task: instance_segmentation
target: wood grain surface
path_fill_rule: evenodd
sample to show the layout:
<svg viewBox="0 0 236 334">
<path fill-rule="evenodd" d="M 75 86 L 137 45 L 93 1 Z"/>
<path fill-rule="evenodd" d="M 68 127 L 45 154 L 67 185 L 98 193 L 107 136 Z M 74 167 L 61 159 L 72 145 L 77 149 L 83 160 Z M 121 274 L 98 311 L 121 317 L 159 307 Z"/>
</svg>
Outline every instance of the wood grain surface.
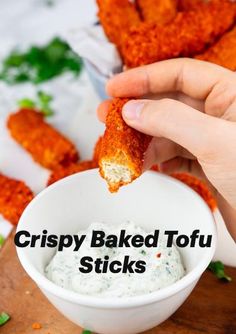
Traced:
<svg viewBox="0 0 236 334">
<path fill-rule="evenodd" d="M 34 283 L 23 270 L 18 260 L 12 238 L 8 239 L 0 253 L 0 262 L 1 266 L 0 277 L 0 312 L 5 311 L 11 315 L 11 320 L 6 324 L 0 328 L 0 334 L 7 334 L 80 334 L 82 330 L 63 317 L 46 299 Z M 226 268 L 227 272 L 233 279 L 232 283 L 224 283 L 219 281 L 209 272 L 205 272 L 197 286 L 191 295 L 181 308 L 169 319 L 161 325 L 145 333 L 146 334 L 201 334 L 205 333 L 216 334 L 236 334 L 236 268 Z M 33 330 L 31 325 L 35 322 L 39 322 L 43 327 L 38 330 Z"/>
</svg>

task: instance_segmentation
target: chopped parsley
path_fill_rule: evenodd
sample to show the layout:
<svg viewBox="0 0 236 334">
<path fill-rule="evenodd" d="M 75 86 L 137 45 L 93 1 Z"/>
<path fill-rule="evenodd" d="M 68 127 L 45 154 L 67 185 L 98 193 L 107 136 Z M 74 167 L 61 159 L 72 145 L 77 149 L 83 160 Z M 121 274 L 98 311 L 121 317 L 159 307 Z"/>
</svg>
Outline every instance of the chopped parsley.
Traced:
<svg viewBox="0 0 236 334">
<path fill-rule="evenodd" d="M 31 99 L 27 98 L 24 98 L 22 99 L 17 102 L 19 107 L 22 108 L 36 109 L 40 111 L 45 117 L 49 117 L 55 114 L 54 113 L 54 112 L 50 105 L 51 101 L 52 103 L 53 98 L 52 96 L 42 91 L 38 91 L 37 94 L 37 100 L 35 101 Z"/>
<path fill-rule="evenodd" d="M 31 82 L 37 84 L 44 82 L 60 75 L 66 72 L 71 72 L 76 76 L 79 74 L 82 68 L 82 63 L 80 57 L 73 52 L 67 43 L 58 37 L 56 37 L 43 47 L 35 46 L 31 46 L 27 51 L 23 52 L 14 49 L 4 60 L 0 72 L 0 79 L 10 84 L 15 84 L 27 82 Z"/>
<path fill-rule="evenodd" d="M 231 282 L 232 280 L 232 278 L 227 275 L 224 270 L 224 265 L 221 261 L 217 261 L 215 262 L 211 262 L 209 266 L 208 265 L 208 270 L 209 270 L 214 273 L 215 276 L 219 279 L 227 282 Z"/>
<path fill-rule="evenodd" d="M 0 233 L 0 248 L 1 248 L 5 240 L 5 239 Z"/>
<path fill-rule="evenodd" d="M 83 329 L 82 334 L 92 334 L 92 332 L 88 330 L 84 330 Z"/>
<path fill-rule="evenodd" d="M 4 325 L 6 322 L 10 320 L 10 317 L 7 313 L 3 312 L 1 313 L 0 314 L 0 326 Z"/>
<path fill-rule="evenodd" d="M 49 7 L 51 7 L 55 5 L 54 1 L 52 0 L 45 0 L 45 5 Z"/>
</svg>

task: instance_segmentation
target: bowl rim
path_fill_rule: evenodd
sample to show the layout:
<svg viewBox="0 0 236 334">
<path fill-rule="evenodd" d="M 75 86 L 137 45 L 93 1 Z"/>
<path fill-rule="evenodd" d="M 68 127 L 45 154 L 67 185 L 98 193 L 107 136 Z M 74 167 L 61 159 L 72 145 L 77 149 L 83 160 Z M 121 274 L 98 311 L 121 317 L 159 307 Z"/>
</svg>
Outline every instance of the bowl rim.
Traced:
<svg viewBox="0 0 236 334">
<path fill-rule="evenodd" d="M 211 224 L 212 243 L 211 247 L 207 248 L 204 255 L 195 268 L 190 271 L 178 281 L 171 285 L 159 290 L 146 294 L 136 296 L 120 298 L 116 297 L 108 298 L 94 297 L 90 295 L 84 295 L 58 286 L 52 282 L 44 275 L 35 268 L 27 258 L 25 254 L 25 249 L 16 247 L 18 257 L 24 269 L 27 273 L 44 292 L 53 295 L 66 301 L 85 306 L 97 308 L 111 309 L 130 308 L 154 303 L 165 299 L 176 294 L 182 290 L 187 288 L 199 280 L 202 274 L 207 267 L 214 255 L 216 249 L 217 237 L 217 230 L 214 215 L 203 199 L 194 191 L 189 187 L 176 179 L 169 176 L 158 173 L 155 171 L 148 171 L 144 173 L 154 174 L 169 181 L 177 184 L 187 191 L 192 192 L 201 204 L 209 214 L 209 224 Z M 70 182 L 74 179 L 78 179 L 82 177 L 86 174 L 92 174 L 97 173 L 98 169 L 94 169 L 75 174 L 67 177 L 53 184 L 42 191 L 32 200 L 23 213 L 17 227 L 17 231 L 22 230 L 21 225 L 24 224 L 26 214 L 29 209 L 34 206 L 35 202 L 45 194 L 52 191 L 60 185 L 61 186 L 65 183 Z"/>
</svg>

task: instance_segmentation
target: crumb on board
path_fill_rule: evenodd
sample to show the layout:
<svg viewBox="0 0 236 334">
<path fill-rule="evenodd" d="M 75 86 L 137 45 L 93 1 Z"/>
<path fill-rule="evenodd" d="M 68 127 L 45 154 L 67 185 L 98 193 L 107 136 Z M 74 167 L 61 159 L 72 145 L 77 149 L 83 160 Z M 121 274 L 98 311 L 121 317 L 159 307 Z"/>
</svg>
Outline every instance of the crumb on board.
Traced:
<svg viewBox="0 0 236 334">
<path fill-rule="evenodd" d="M 32 329 L 33 329 L 37 330 L 35 329 L 41 329 L 42 327 L 42 325 L 40 323 L 36 322 L 32 324 Z"/>
</svg>

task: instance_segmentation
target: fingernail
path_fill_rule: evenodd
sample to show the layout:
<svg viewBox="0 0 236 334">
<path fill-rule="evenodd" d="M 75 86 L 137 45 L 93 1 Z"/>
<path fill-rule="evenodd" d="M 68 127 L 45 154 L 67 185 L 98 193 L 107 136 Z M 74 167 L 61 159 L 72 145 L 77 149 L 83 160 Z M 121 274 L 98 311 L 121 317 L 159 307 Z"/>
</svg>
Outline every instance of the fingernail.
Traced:
<svg viewBox="0 0 236 334">
<path fill-rule="evenodd" d="M 130 101 L 126 103 L 123 108 L 123 114 L 124 118 L 129 119 L 127 120 L 132 120 L 139 119 L 141 112 L 143 108 L 144 104 L 143 102 L 134 101 Z"/>
</svg>

